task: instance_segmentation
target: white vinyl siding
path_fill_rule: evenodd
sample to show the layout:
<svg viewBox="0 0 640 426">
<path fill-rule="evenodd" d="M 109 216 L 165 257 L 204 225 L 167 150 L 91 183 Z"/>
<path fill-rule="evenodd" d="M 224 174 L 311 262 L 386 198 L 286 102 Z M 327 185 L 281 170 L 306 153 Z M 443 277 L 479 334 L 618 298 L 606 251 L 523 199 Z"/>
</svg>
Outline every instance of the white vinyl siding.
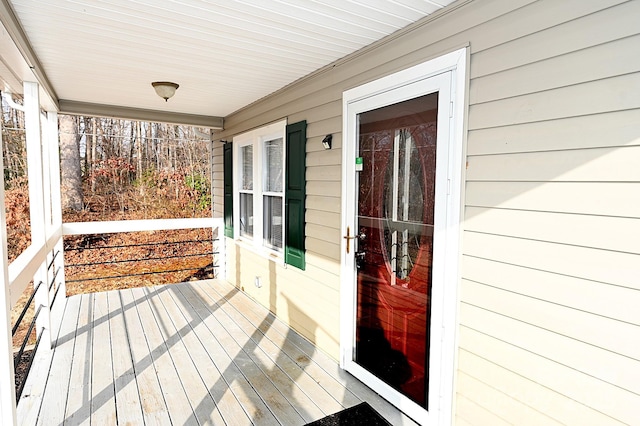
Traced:
<svg viewBox="0 0 640 426">
<path fill-rule="evenodd" d="M 343 91 L 467 45 L 470 51 L 468 123 L 459 319 L 458 375 L 455 419 L 460 424 L 620 424 L 637 422 L 640 402 L 640 237 L 640 56 L 637 52 L 640 41 L 640 0 L 560 1 L 500 0 L 463 2 L 445 14 L 427 19 L 406 31 L 336 63 L 225 119 L 223 139 L 286 116 L 290 121 L 307 120 L 307 272 L 272 268 L 269 264 L 245 266 L 246 252 L 239 253 L 243 265 L 233 264 L 228 276 L 333 356 L 338 357 L 340 239 L 342 116 L 340 101 Z M 255 289 L 251 283 L 255 275 L 271 276 L 272 293 Z M 326 134 L 333 134 L 333 148 L 325 151 L 320 143 Z"/>
</svg>

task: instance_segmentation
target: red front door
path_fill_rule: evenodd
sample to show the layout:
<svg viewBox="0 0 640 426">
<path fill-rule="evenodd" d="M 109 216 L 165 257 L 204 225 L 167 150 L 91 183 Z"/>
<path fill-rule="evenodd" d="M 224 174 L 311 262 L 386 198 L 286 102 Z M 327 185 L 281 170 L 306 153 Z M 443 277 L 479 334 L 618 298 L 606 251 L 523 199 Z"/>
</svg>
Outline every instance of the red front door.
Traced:
<svg viewBox="0 0 640 426">
<path fill-rule="evenodd" d="M 364 368 L 392 387 L 426 409 L 429 363 L 429 326 L 432 273 L 436 155 L 436 132 L 438 92 L 362 113 L 358 115 L 359 125 L 357 154 L 360 158 L 361 169 L 358 173 L 357 229 L 358 237 L 356 258 L 357 270 L 357 304 L 355 361 Z"/>
</svg>

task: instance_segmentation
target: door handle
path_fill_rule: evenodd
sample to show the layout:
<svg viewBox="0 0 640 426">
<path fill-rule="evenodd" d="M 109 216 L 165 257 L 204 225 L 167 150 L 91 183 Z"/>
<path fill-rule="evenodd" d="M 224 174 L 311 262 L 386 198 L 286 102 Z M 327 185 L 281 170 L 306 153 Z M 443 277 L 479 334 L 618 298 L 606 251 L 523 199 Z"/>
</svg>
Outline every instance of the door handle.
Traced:
<svg viewBox="0 0 640 426">
<path fill-rule="evenodd" d="M 359 236 L 357 235 L 351 236 L 350 233 L 350 228 L 351 227 L 347 226 L 346 235 L 342 237 L 346 240 L 346 253 L 348 254 L 350 251 L 350 242 L 351 240 L 359 238 Z"/>
</svg>

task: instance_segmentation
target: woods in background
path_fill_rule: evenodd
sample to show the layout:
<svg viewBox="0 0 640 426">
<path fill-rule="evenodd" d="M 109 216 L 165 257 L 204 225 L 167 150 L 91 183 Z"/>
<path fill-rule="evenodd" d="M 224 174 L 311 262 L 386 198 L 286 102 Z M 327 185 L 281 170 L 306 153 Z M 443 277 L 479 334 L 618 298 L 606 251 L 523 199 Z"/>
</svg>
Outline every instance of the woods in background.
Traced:
<svg viewBox="0 0 640 426">
<path fill-rule="evenodd" d="M 211 215 L 211 192 L 210 143 L 207 129 L 196 129 L 189 126 L 134 121 L 108 118 L 59 115 L 59 127 L 63 212 L 64 222 L 164 218 L 206 217 Z M 2 146 L 4 158 L 7 222 L 10 256 L 20 254 L 30 243 L 27 167 L 24 131 L 24 114 L 2 103 Z"/>
<path fill-rule="evenodd" d="M 149 218 L 200 217 L 210 215 L 211 200 L 210 187 L 209 140 L 200 136 L 203 132 L 187 126 L 142 122 L 105 118 L 70 116 L 61 116 L 60 137 L 63 193 L 68 194 L 63 201 L 63 211 L 68 215 L 84 211 L 83 220 L 110 220 L 126 218 Z M 63 127 L 62 122 L 74 122 Z"/>
</svg>

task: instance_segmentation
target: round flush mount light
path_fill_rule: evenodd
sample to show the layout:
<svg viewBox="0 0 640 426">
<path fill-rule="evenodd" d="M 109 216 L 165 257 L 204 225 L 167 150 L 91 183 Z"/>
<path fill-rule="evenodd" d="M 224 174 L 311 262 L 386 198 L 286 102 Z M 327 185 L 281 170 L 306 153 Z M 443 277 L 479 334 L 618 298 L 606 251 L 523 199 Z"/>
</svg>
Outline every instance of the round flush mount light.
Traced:
<svg viewBox="0 0 640 426">
<path fill-rule="evenodd" d="M 154 88 L 157 94 L 166 101 L 174 95 L 179 86 L 178 84 L 171 82 L 153 82 L 151 83 Z"/>
</svg>

